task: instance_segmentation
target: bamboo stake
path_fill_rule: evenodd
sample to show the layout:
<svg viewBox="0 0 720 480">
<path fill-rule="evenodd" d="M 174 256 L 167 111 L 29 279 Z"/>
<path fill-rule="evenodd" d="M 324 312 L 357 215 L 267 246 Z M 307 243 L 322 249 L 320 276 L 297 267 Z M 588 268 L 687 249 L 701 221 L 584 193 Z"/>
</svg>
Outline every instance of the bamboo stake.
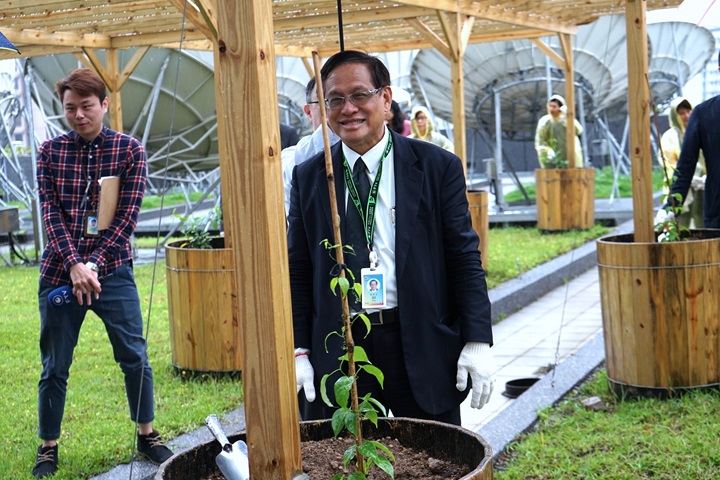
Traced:
<svg viewBox="0 0 720 480">
<path fill-rule="evenodd" d="M 326 109 L 321 74 L 321 69 L 318 51 L 312 51 L 313 56 L 318 102 L 320 109 L 320 120 L 323 136 L 326 173 L 334 235 L 335 258 L 338 265 L 344 264 L 344 256 L 339 218 L 337 197 L 335 187 L 335 182 L 327 121 Z M 347 295 L 341 295 L 342 318 L 345 330 L 345 339 L 348 356 L 348 375 L 354 377 L 356 373 L 354 357 L 354 340 L 352 334 L 348 300 Z M 357 426 L 356 445 L 360 447 L 362 440 L 361 420 L 359 412 L 357 384 L 354 380 L 351 389 L 351 397 L 352 409 L 357 417 Z M 363 458 L 358 449 L 357 456 L 357 462 L 362 470 Z M 344 267 L 339 273 L 339 278 L 347 278 Z M 352 272 L 355 274 L 359 275 L 359 272 Z"/>
</svg>

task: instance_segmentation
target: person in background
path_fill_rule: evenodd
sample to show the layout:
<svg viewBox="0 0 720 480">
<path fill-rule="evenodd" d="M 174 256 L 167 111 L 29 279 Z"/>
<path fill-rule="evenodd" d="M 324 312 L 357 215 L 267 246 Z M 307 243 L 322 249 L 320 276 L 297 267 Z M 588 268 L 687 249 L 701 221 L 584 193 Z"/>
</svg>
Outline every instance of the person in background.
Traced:
<svg viewBox="0 0 720 480">
<path fill-rule="evenodd" d="M 417 106 L 412 109 L 411 116 L 411 128 L 412 132 L 408 137 L 429 142 L 434 144 L 450 152 L 454 152 L 454 145 L 447 137 L 436 131 L 428 109 L 423 106 Z"/>
<path fill-rule="evenodd" d="M 478 246 L 479 240 L 471 224 L 463 165 L 458 157 L 430 143 L 409 139 L 390 130 L 384 122 L 392 100 L 389 72 L 380 59 L 359 51 L 347 50 L 329 57 L 321 71 L 329 124 L 342 140 L 331 148 L 342 240 L 355 254 L 344 256 L 348 267 L 362 286 L 362 271 L 377 260 L 373 276 L 385 287 L 384 307 L 365 310 L 352 298 L 353 315 L 364 310 L 372 326 L 369 332 L 360 320 L 353 325 L 354 342 L 366 351 L 371 362 L 384 373 L 384 389 L 372 375 L 361 372 L 357 383 L 360 396 L 370 393 L 396 416 L 435 420 L 460 425 L 460 404 L 472 390 L 471 408 L 482 408 L 492 394 L 495 368 L 491 350 L 492 339 L 491 308 Z M 320 412 L 302 416 L 305 420 L 330 417 L 335 410 L 315 398 L 323 376 L 338 369 L 338 359 L 343 353 L 343 339 L 331 334 L 338 331 L 342 320 L 340 298 L 331 290 L 329 273 L 338 267 L 323 242 L 334 239 L 324 155 L 318 155 L 294 168 L 288 222 L 289 265 L 295 347 L 296 385 L 311 404 L 321 404 Z M 327 382 L 329 399 L 334 399 L 333 388 L 337 373 Z"/>
<path fill-rule="evenodd" d="M 299 140 L 298 134 L 295 128 L 290 125 L 280 122 L 281 146 L 281 150 L 297 144 Z"/>
<path fill-rule="evenodd" d="M 720 228 L 720 135 L 718 135 L 718 125 L 720 125 L 720 94 L 696 106 L 691 115 L 684 136 L 680 155 L 676 168 L 668 199 L 665 204 L 658 212 L 655 219 L 657 225 L 675 216 L 669 209 L 671 200 L 675 194 L 679 194 L 684 202 L 696 174 L 701 151 L 705 159 L 706 177 L 704 194 L 703 213 L 704 228 Z M 720 53 L 717 60 L 720 71 Z"/>
<path fill-rule="evenodd" d="M 552 95 L 547 103 L 547 114 L 540 118 L 536 129 L 535 140 L 535 146 L 541 168 L 568 168 L 567 148 L 566 112 L 565 99 L 559 95 Z M 574 122 L 575 128 L 575 165 L 577 169 L 583 167 L 583 156 L 579 136 L 584 132 L 581 125 L 575 118 Z"/>
<path fill-rule="evenodd" d="M 662 135 L 661 140 L 662 157 L 658 155 L 658 161 L 665 170 L 665 174 L 668 179 L 673 178 L 680 154 L 687 125 L 692 112 L 692 106 L 686 98 L 678 97 L 671 102 L 669 113 L 669 122 L 670 128 Z M 700 151 L 695 174 L 692 179 L 690 188 L 684 202 L 682 212 L 678 218 L 679 222 L 682 226 L 696 228 L 703 228 L 702 208 L 704 200 L 705 178 L 706 173 L 704 157 Z M 669 194 L 669 187 L 665 186 L 664 193 Z"/>
<path fill-rule="evenodd" d="M 173 455 L 152 426 L 154 418 L 153 375 L 148 359 L 139 298 L 132 268 L 132 253 L 129 239 L 135 229 L 145 190 L 147 168 L 145 152 L 140 142 L 130 136 L 116 132 L 103 125 L 103 118 L 108 108 L 106 88 L 99 76 L 90 69 L 80 68 L 56 83 L 56 91 L 72 130 L 44 142 L 38 152 L 37 177 L 43 224 L 48 238 L 41 262 L 38 295 L 40 318 L 39 344 L 42 367 L 38 389 L 39 436 L 42 440 L 32 472 L 37 479 L 51 476 L 57 471 L 59 444 L 70 368 L 83 321 L 88 311 L 93 311 L 103 322 L 108 334 L 115 358 L 122 370 L 131 419 L 137 426 L 137 447 L 139 452 L 158 466 Z M 96 219 L 99 193 L 98 180 L 106 176 L 120 176 L 120 191 L 115 217 L 108 229 L 99 231 L 90 228 L 91 222 Z M 70 286 L 76 301 L 62 307 L 49 306 L 49 295 L 61 286 Z"/>
<path fill-rule="evenodd" d="M 295 166 L 307 160 L 320 152 L 324 151 L 324 141 L 322 131 L 320 127 L 321 119 L 319 103 L 317 98 L 316 81 L 314 77 L 308 81 L 306 88 L 306 103 L 302 109 L 312 124 L 313 130 L 313 134 L 302 137 L 296 144 L 281 150 L 281 158 L 286 218 L 289 211 L 290 203 L 290 193 L 292 177 L 292 173 Z M 329 129 L 329 137 L 331 145 L 335 144 L 340 139 L 336 134 Z"/>
<path fill-rule="evenodd" d="M 409 136 L 411 133 L 411 122 L 407 118 L 397 102 L 393 99 L 387 120 L 388 124 L 392 130 L 404 136 Z"/>
</svg>

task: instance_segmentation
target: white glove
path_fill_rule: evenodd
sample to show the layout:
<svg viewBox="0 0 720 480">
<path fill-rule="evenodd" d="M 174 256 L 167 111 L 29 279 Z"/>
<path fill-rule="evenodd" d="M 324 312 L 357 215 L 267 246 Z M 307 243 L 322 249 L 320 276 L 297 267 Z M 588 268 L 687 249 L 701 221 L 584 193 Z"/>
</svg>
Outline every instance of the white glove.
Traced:
<svg viewBox="0 0 720 480">
<path fill-rule="evenodd" d="M 691 188 L 694 190 L 704 190 L 705 188 L 705 184 L 706 176 L 704 175 L 702 176 L 694 176 L 692 179 L 691 184 Z"/>
<path fill-rule="evenodd" d="M 552 149 L 548 149 L 547 152 L 547 158 L 548 160 L 552 160 L 554 159 L 556 155 L 554 151 Z"/>
<path fill-rule="evenodd" d="M 666 208 L 660 208 L 657 213 L 655 219 L 655 225 L 662 224 L 666 222 L 674 220 L 674 213 L 665 209 Z"/>
<path fill-rule="evenodd" d="M 308 402 L 313 402 L 316 395 L 314 385 L 314 371 L 308 356 L 309 350 L 300 348 L 295 350 L 295 368 L 297 393 L 299 393 L 301 389 L 304 389 L 305 395 Z"/>
<path fill-rule="evenodd" d="M 456 387 L 459 391 L 463 391 L 467 389 L 468 373 L 472 382 L 472 392 L 471 407 L 477 409 L 482 408 L 489 400 L 494 387 L 494 381 L 493 374 L 495 370 L 494 360 L 488 343 L 474 342 L 468 342 L 464 347 L 458 359 L 458 369 L 456 379 L 457 382 Z"/>
</svg>

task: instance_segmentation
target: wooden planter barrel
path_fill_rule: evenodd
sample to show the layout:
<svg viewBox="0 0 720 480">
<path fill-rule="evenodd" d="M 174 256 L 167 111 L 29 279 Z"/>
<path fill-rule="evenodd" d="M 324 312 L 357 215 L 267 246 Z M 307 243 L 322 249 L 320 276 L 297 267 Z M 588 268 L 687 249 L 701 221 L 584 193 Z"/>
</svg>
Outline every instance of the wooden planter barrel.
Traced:
<svg viewBox="0 0 720 480">
<path fill-rule="evenodd" d="M 171 341 L 173 366 L 179 371 L 191 374 L 209 372 L 226 373 L 239 372 L 241 368 L 241 329 L 239 324 L 234 275 L 234 262 L 232 249 L 224 248 L 224 238 L 214 238 L 211 249 L 181 248 L 182 241 L 166 244 L 166 270 Z"/>
<path fill-rule="evenodd" d="M 489 244 L 488 238 L 489 226 L 489 193 L 486 191 L 468 191 L 467 195 L 471 217 L 473 227 L 478 235 L 480 240 L 479 247 L 483 266 L 487 271 L 489 254 L 488 248 Z"/>
<path fill-rule="evenodd" d="M 720 230 L 692 230 L 690 240 L 666 243 L 634 243 L 632 234 L 602 237 L 597 243 L 607 375 L 615 392 L 632 396 L 664 396 L 676 390 L 720 385 Z"/>
<path fill-rule="evenodd" d="M 577 229 L 589 229 L 594 225 L 595 217 L 594 205 L 595 193 L 595 168 L 572 168 L 568 169 L 535 169 L 536 191 L 537 219 L 538 229 L 548 231 L 563 231 Z"/>
<path fill-rule="evenodd" d="M 377 430 L 369 421 L 364 423 L 363 438 L 381 440 L 386 437 L 394 438 L 407 447 L 425 451 L 434 458 L 450 461 L 459 465 L 468 465 L 468 473 L 460 478 L 464 480 L 479 479 L 488 480 L 493 479 L 492 450 L 489 444 L 478 434 L 460 427 L 438 422 L 404 418 L 379 418 Z M 219 474 L 215 459 L 220 452 L 220 444 L 215 439 L 176 455 L 159 467 L 154 480 L 202 480 L 214 474 Z M 331 420 L 300 422 L 300 431 L 301 441 L 316 441 L 333 437 Z M 231 444 L 241 439 L 245 440 L 244 433 L 229 437 Z M 342 458 L 342 452 L 338 452 L 338 459 Z"/>
</svg>

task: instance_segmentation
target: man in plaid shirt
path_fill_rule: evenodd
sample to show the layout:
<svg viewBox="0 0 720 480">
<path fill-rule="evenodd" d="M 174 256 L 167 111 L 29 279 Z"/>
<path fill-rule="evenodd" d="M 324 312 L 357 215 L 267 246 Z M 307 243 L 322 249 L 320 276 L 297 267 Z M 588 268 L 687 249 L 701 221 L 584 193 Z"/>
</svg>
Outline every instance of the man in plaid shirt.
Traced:
<svg viewBox="0 0 720 480">
<path fill-rule="evenodd" d="M 76 69 L 56 84 L 56 91 L 62 103 L 66 119 L 73 130 L 44 142 L 38 154 L 37 175 L 43 222 L 49 240 L 42 256 L 38 296 L 41 322 L 40 347 L 43 368 L 38 387 L 39 436 L 43 442 L 38 448 L 36 464 L 32 472 L 38 479 L 53 475 L 57 468 L 58 450 L 69 372 L 82 323 L 88 310 L 92 310 L 104 322 L 116 360 L 123 371 L 131 418 L 138 426 L 138 451 L 158 465 L 171 457 L 172 453 L 152 427 L 154 416 L 153 375 L 147 356 L 139 298 L 132 269 L 132 253 L 129 239 L 135 228 L 144 193 L 147 167 L 144 149 L 136 139 L 103 126 L 103 119 L 108 107 L 106 88 L 100 77 L 90 69 Z M 109 228 L 98 231 L 99 179 L 108 176 L 119 176 L 120 190 L 116 213 Z M 71 288 L 72 297 L 68 294 L 65 302 L 51 303 L 49 297 L 57 297 L 58 287 Z"/>
</svg>

